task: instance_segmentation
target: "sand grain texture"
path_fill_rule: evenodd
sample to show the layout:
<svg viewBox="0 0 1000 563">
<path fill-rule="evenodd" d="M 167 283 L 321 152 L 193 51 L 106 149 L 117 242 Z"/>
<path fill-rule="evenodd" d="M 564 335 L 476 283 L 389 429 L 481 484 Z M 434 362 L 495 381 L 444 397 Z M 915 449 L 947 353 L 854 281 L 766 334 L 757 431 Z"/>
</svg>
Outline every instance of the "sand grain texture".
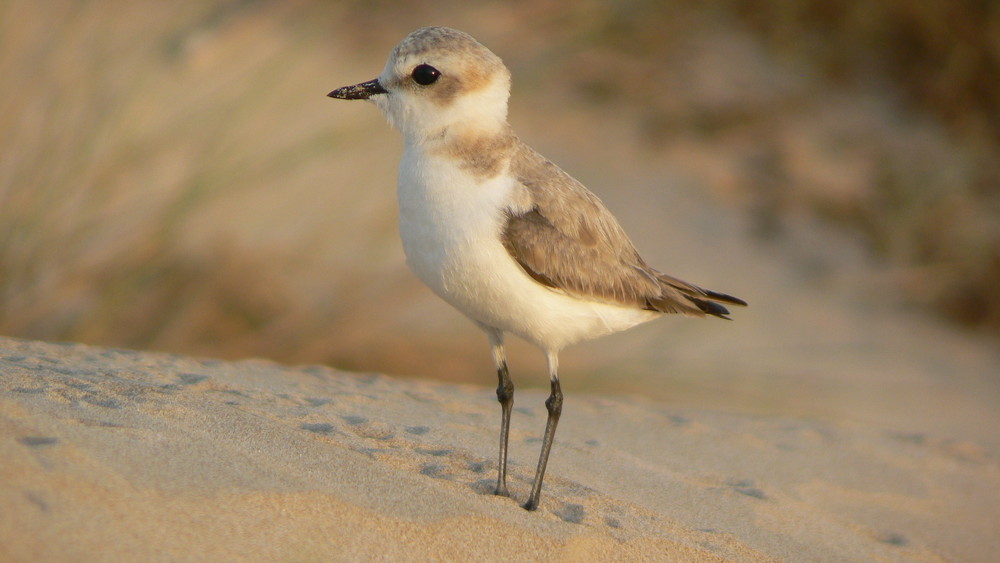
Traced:
<svg viewBox="0 0 1000 563">
<path fill-rule="evenodd" d="M 335 560 L 444 558 L 759 561 L 780 560 L 985 561 L 1000 548 L 995 531 L 1000 474 L 995 457 L 977 445 L 803 420 L 675 409 L 640 400 L 570 396 L 540 510 L 527 514 L 511 500 L 492 496 L 498 411 L 491 389 L 341 372 L 322 367 L 287 367 L 263 361 L 228 362 L 64 344 L 0 338 L 0 558 L 6 561 L 139 559 L 148 560 L 227 559 Z M 511 446 L 512 491 L 519 498 L 527 495 L 545 413 L 541 391 L 517 394 Z"/>
</svg>

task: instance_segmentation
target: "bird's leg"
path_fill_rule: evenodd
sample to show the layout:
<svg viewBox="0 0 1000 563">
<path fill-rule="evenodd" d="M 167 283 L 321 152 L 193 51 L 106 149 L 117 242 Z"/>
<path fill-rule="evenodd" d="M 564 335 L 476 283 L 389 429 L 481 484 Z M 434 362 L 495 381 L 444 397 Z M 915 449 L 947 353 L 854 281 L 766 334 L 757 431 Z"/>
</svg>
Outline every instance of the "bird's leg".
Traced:
<svg viewBox="0 0 1000 563">
<path fill-rule="evenodd" d="M 496 367 L 499 381 L 496 393 L 502 409 L 497 485 L 494 494 L 502 496 L 509 496 L 506 481 L 507 452 L 510 420 L 513 402 L 514 387 L 506 363 L 503 342 L 503 333 L 499 331 L 488 331 L 491 346 L 491 350 Z"/>
<path fill-rule="evenodd" d="M 542 447 L 530 496 L 523 508 L 530 511 L 536 509 L 539 503 L 543 478 L 562 408 L 563 398 L 558 377 L 558 361 L 556 352 L 546 351 L 551 384 L 551 393 L 545 403 L 548 413 L 547 422 Z"/>
</svg>

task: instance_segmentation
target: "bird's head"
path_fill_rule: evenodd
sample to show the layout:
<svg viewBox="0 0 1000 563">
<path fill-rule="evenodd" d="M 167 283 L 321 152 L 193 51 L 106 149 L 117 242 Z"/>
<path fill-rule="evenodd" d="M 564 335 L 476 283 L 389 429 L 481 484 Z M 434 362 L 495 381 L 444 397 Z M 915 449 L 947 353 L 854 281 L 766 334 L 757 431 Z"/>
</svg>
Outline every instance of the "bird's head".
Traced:
<svg viewBox="0 0 1000 563">
<path fill-rule="evenodd" d="M 412 32 L 393 49 L 380 76 L 367 82 L 335 89 L 328 96 L 340 99 L 367 99 L 380 108 L 388 121 L 406 137 L 419 142 L 442 135 L 450 128 L 491 131 L 505 126 L 510 85 L 510 73 L 499 57 L 466 33 L 445 27 L 425 27 Z"/>
</svg>

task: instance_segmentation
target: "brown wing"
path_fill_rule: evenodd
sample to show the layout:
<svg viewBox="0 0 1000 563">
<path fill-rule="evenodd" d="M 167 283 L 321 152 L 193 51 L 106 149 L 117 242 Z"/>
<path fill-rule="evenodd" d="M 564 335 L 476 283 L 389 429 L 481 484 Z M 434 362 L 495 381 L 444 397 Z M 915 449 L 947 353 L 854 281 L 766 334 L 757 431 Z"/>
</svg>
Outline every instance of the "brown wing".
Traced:
<svg viewBox="0 0 1000 563">
<path fill-rule="evenodd" d="M 725 309 L 716 305 L 707 308 L 700 302 L 707 297 L 705 292 L 697 288 L 697 296 L 689 295 L 689 285 L 676 286 L 662 282 L 659 273 L 646 265 L 617 221 L 597 197 L 559 168 L 522 143 L 511 162 L 511 171 L 518 179 L 526 192 L 517 207 L 508 210 L 506 224 L 502 236 L 506 249 L 528 274 L 538 282 L 575 296 L 644 309 L 693 315 L 725 313 Z"/>
</svg>

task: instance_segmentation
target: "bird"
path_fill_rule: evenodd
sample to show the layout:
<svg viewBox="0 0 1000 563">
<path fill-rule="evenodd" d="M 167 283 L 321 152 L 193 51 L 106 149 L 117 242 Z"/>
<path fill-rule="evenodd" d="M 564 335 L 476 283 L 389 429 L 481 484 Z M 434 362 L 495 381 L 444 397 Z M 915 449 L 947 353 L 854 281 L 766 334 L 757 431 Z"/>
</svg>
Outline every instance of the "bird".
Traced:
<svg viewBox="0 0 1000 563">
<path fill-rule="evenodd" d="M 557 368 L 560 351 L 571 344 L 613 333 L 669 314 L 730 319 L 726 305 L 746 306 L 745 300 L 699 287 L 653 269 L 644 261 L 621 226 L 597 196 L 563 170 L 524 143 L 512 130 L 507 120 L 511 75 L 501 58 L 464 31 L 434 25 L 412 31 L 393 48 L 378 78 L 331 91 L 329 98 L 371 101 L 404 139 L 397 186 L 400 234 L 407 263 L 416 276 L 442 299 L 462 313 L 486 333 L 498 380 L 496 395 L 502 409 L 496 495 L 511 497 L 506 481 L 508 440 L 514 390 L 505 355 L 505 334 L 514 334 L 539 348 L 545 355 L 551 391 L 545 403 L 548 415 L 532 487 L 523 508 L 530 511 L 539 507 L 544 475 L 564 402 Z"/>
</svg>

